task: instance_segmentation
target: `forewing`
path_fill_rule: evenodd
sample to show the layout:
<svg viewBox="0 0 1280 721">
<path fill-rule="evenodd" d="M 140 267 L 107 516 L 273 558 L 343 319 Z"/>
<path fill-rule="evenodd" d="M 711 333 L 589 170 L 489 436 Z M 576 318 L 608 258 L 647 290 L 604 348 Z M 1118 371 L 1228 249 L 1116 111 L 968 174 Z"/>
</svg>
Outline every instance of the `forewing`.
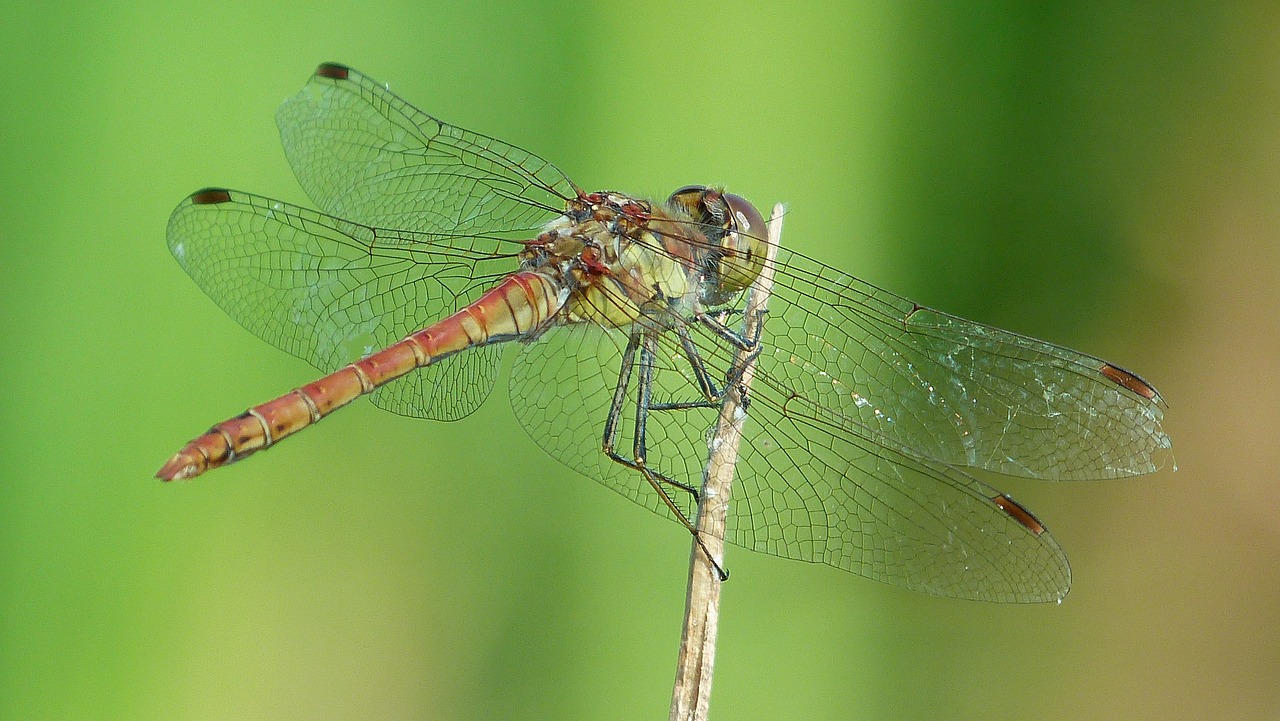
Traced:
<svg viewBox="0 0 1280 721">
<path fill-rule="evenodd" d="M 832 417 L 843 433 L 871 434 L 921 457 L 948 465 L 973 467 L 1016 476 L 1054 480 L 1109 479 L 1153 472 L 1163 464 L 1171 442 L 1161 427 L 1163 412 L 1161 397 L 1141 379 L 1090 355 L 925 308 L 784 248 L 781 252 L 765 335 L 766 355 L 775 360 L 769 371 L 777 385 L 797 395 L 789 406 Z"/>
<path fill-rule="evenodd" d="M 553 165 L 512 145 L 445 123 L 415 108 L 382 85 L 355 70 L 334 64 L 321 65 L 304 88 L 282 105 L 276 116 L 287 158 L 305 192 L 323 211 L 370 225 L 434 233 L 498 235 L 528 233 L 564 209 L 567 200 L 577 196 L 572 183 Z"/>
<path fill-rule="evenodd" d="M 168 247 L 185 271 L 233 319 L 262 339 L 328 373 L 456 311 L 517 265 L 512 244 L 499 240 L 384 230 L 262 197 L 225 189 L 205 189 L 187 198 L 172 212 L 167 231 Z M 492 389 L 499 356 L 495 348 L 483 347 L 444 360 L 436 366 L 380 389 L 372 398 L 377 405 L 408 415 L 447 420 L 465 416 L 476 408 Z"/>
</svg>

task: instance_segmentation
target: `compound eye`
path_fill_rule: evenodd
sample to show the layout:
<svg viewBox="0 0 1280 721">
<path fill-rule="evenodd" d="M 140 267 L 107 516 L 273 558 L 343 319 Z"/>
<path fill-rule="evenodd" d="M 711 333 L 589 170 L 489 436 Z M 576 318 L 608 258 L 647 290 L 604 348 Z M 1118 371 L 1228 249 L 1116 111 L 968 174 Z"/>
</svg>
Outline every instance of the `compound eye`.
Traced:
<svg viewBox="0 0 1280 721">
<path fill-rule="evenodd" d="M 719 195 L 720 210 L 726 216 L 723 221 L 727 231 L 721 241 L 722 256 L 719 261 L 720 273 L 721 290 L 733 292 L 744 289 L 754 281 L 762 269 L 766 254 L 767 237 L 765 223 L 761 214 L 750 202 L 740 196 L 724 193 Z"/>
<path fill-rule="evenodd" d="M 722 198 L 729 211 L 729 226 L 730 232 L 736 232 L 757 239 L 763 240 L 767 235 L 765 222 L 761 214 L 755 206 L 740 196 L 733 194 L 723 194 Z"/>
</svg>

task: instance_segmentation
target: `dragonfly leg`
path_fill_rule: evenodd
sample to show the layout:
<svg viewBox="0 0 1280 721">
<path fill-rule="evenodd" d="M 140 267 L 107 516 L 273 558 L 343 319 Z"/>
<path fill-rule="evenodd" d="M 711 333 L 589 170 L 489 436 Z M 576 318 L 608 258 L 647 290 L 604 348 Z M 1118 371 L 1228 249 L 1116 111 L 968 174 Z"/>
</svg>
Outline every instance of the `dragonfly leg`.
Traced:
<svg viewBox="0 0 1280 721">
<path fill-rule="evenodd" d="M 673 329 L 680 341 L 684 355 L 694 373 L 695 380 L 703 399 L 694 401 L 650 402 L 647 407 L 651 410 L 660 410 L 664 411 L 697 409 L 702 408 L 718 409 L 723 402 L 724 396 L 723 391 L 716 386 L 699 351 L 690 336 L 687 327 L 677 324 Z"/>
<path fill-rule="evenodd" d="M 699 389 L 705 399 L 710 403 L 718 405 L 722 399 L 722 394 L 716 387 L 697 348 L 693 343 L 687 327 L 682 324 L 677 324 L 674 330 L 681 344 L 683 351 L 691 366 Z"/>
<path fill-rule="evenodd" d="M 666 402 L 654 402 L 650 404 L 650 410 L 659 411 L 674 411 L 696 409 L 718 409 L 721 404 L 720 399 L 715 400 L 680 401 Z"/>
<path fill-rule="evenodd" d="M 741 378 L 746 368 L 759 356 L 763 349 L 760 341 L 767 309 L 757 310 L 757 320 L 750 338 L 734 331 L 710 314 L 701 313 L 694 317 L 705 327 L 740 350 L 747 351 L 748 355 L 740 362 L 732 365 L 726 374 L 725 388 L 740 384 Z M 718 314 L 723 316 L 732 313 L 745 313 L 745 311 L 729 310 Z M 717 398 L 718 402 L 723 400 L 723 392 Z M 746 401 L 745 392 L 742 399 Z"/>
<path fill-rule="evenodd" d="M 762 349 L 759 343 L 763 323 L 757 323 L 751 338 L 747 338 L 729 328 L 710 314 L 701 313 L 695 316 L 696 320 L 720 337 L 741 350 L 750 351 L 742 363 L 733 365 L 726 374 L 724 388 L 717 388 L 702 358 L 685 325 L 676 325 L 674 331 L 679 339 L 685 356 L 689 363 L 700 391 L 706 400 L 650 403 L 650 410 L 685 410 L 699 408 L 719 408 L 724 399 L 724 390 L 739 384 L 742 374 L 747 366 L 758 357 Z M 741 310 L 731 309 L 717 313 L 718 315 L 741 314 Z M 759 318 L 767 311 L 761 310 Z"/>
<path fill-rule="evenodd" d="M 602 445 L 603 452 L 615 461 L 621 462 L 614 452 L 622 409 L 625 404 L 626 396 L 630 378 L 636 359 L 640 338 L 639 334 L 633 334 L 629 339 L 628 344 L 622 355 L 618 380 L 605 423 Z"/>
<path fill-rule="evenodd" d="M 619 378 L 606 420 L 602 442 L 602 450 L 611 460 L 645 474 L 651 474 L 657 481 L 690 494 L 696 503 L 699 498 L 698 489 L 646 467 L 644 462 L 645 448 L 645 422 L 647 411 L 659 407 L 651 403 L 650 392 L 652 381 L 653 362 L 651 349 L 646 362 L 642 360 L 642 373 L 637 410 L 634 457 L 628 458 L 616 452 L 616 445 L 621 414 L 626 402 L 626 396 L 631 375 L 642 340 L 643 334 L 636 334 L 631 337 L 623 353 Z M 697 404 L 668 404 L 673 406 L 692 407 L 703 407 L 699 401 Z M 683 514 L 677 510 L 677 515 L 683 519 Z"/>
<path fill-rule="evenodd" d="M 696 504 L 701 498 L 698 489 L 649 467 L 646 461 L 646 426 L 649 411 L 655 409 L 651 396 L 657 338 L 652 332 L 632 335 L 624 352 L 622 366 L 606 423 L 602 446 L 605 453 L 610 459 L 641 474 L 676 518 L 693 535 L 699 546 L 711 561 L 722 581 L 727 579 L 728 575 L 706 548 L 695 525 L 669 494 L 668 488 L 675 488 L 690 494 Z M 638 380 L 635 425 L 631 458 L 625 457 L 615 451 L 619 422 L 638 352 L 640 371 Z M 699 405 L 684 404 L 690 407 L 703 407 Z"/>
<path fill-rule="evenodd" d="M 661 487 L 655 485 L 659 483 L 679 489 L 691 495 L 696 504 L 700 499 L 700 494 L 697 488 L 689 484 L 681 482 L 649 467 L 647 463 L 647 422 L 650 411 L 654 409 L 652 398 L 652 385 L 656 359 L 655 348 L 657 344 L 657 336 L 651 333 L 646 333 L 641 336 L 639 351 L 639 375 L 637 389 L 635 424 L 633 436 L 633 459 L 614 458 L 641 472 L 661 494 L 665 503 L 675 511 L 682 523 L 691 529 L 694 527 Z"/>
<path fill-rule="evenodd" d="M 723 321 L 712 316 L 718 315 L 723 317 L 729 314 L 739 314 L 745 312 L 735 309 L 715 313 L 709 313 L 701 312 L 694 315 L 695 319 L 714 333 L 732 344 L 740 350 L 752 351 L 758 349 L 764 322 L 764 317 L 767 313 L 767 309 L 757 310 L 757 317 L 759 321 L 755 324 L 755 328 L 750 338 L 729 328 Z"/>
</svg>

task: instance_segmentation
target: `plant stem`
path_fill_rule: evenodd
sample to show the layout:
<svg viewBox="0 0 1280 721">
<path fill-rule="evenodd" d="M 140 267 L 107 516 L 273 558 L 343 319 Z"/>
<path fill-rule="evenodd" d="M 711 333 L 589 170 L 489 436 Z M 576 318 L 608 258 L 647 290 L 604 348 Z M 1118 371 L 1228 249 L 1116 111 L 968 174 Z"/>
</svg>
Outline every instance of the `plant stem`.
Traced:
<svg viewBox="0 0 1280 721">
<path fill-rule="evenodd" d="M 725 388 L 725 399 L 709 445 L 710 451 L 697 519 L 697 535 L 692 546 L 685 618 L 670 716 L 671 721 L 706 721 L 714 668 L 721 581 L 719 568 L 723 568 L 725 527 L 731 488 L 746 411 L 743 395 L 748 394 L 756 366 L 748 351 L 740 350 L 734 363 L 746 364 L 737 387 Z M 784 207 L 780 204 L 775 206 L 768 224 L 768 248 L 763 270 L 751 287 L 745 311 L 745 338 L 756 337 L 756 327 L 764 321 L 764 312 L 772 287 L 776 253 L 780 242 Z"/>
</svg>

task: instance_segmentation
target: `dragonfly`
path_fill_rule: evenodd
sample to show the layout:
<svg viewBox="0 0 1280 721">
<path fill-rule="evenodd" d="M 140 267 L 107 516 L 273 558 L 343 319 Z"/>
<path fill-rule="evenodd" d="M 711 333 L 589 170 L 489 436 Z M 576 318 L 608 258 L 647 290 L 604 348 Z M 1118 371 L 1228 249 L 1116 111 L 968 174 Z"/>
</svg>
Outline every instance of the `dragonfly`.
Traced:
<svg viewBox="0 0 1280 721">
<path fill-rule="evenodd" d="M 298 182 L 319 211 L 232 189 L 207 187 L 182 200 L 167 223 L 167 245 L 179 264 L 214 302 L 252 334 L 329 374 L 216 425 L 180 449 L 156 474 L 165 481 L 191 478 L 273 446 L 363 395 L 389 412 L 450 422 L 475 412 L 496 385 L 505 349 L 516 349 L 507 384 L 516 419 L 535 443 L 564 465 L 693 530 L 710 430 L 729 391 L 740 388 L 744 356 L 756 364 L 724 540 L 754 551 L 834 567 L 883 582 L 942 596 L 1001 602 L 1055 602 L 1068 592 L 1071 572 L 1063 550 L 1032 511 L 976 477 L 985 473 L 1058 481 L 1123 478 L 1157 471 L 1170 453 L 1160 393 L 1138 375 L 1095 357 L 924 307 L 790 249 L 769 249 L 763 216 L 748 200 L 717 187 L 689 184 L 659 202 L 611 191 L 585 192 L 554 165 L 514 145 L 443 122 L 348 66 L 325 62 L 276 114 L 283 146 Z M 773 294 L 755 333 L 747 333 L 743 296 L 767 264 L 775 276 Z"/>
</svg>

